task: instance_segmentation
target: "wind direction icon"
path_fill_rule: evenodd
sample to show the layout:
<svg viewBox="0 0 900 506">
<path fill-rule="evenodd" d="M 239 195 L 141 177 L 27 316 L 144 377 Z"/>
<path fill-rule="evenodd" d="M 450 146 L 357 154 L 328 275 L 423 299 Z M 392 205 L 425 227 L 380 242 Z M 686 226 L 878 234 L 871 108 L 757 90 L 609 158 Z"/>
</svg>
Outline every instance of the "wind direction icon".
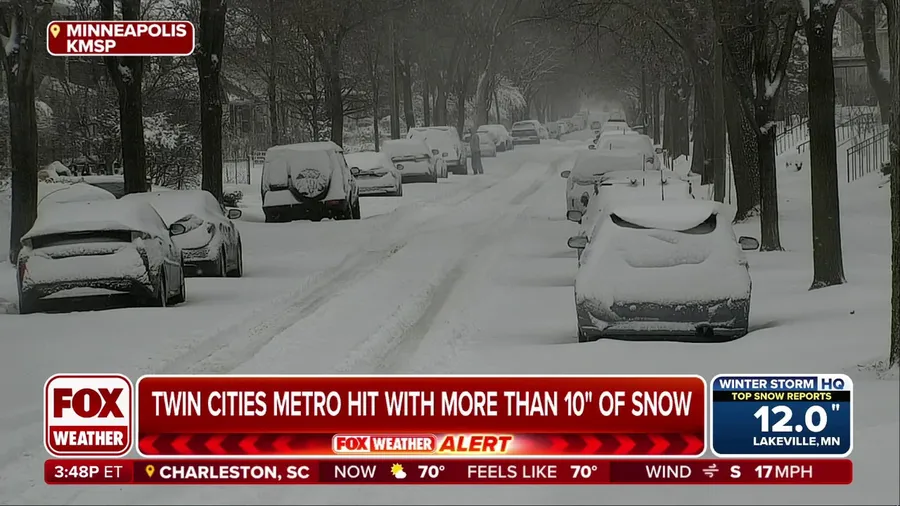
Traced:
<svg viewBox="0 0 900 506">
<path fill-rule="evenodd" d="M 716 473 L 718 473 L 719 469 L 715 463 L 709 466 L 703 470 L 703 473 L 710 479 L 714 477 Z"/>
</svg>

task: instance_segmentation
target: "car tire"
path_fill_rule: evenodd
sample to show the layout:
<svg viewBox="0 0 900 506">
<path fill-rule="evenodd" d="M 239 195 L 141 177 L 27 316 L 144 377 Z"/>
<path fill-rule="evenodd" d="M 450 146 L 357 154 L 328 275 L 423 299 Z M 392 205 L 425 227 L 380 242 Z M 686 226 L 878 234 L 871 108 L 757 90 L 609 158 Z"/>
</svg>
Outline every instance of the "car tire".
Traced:
<svg viewBox="0 0 900 506">
<path fill-rule="evenodd" d="M 439 178 L 438 177 L 437 173 L 435 173 L 430 182 L 433 183 L 437 183 Z"/>
<path fill-rule="evenodd" d="M 578 341 L 579 343 L 583 343 L 590 342 L 590 340 L 583 330 L 582 330 L 581 326 L 578 326 Z"/>
<path fill-rule="evenodd" d="M 243 268 L 242 249 L 242 245 L 239 240 L 237 247 L 237 252 L 236 267 L 227 273 L 227 277 L 238 278 L 243 277 Z"/>
<path fill-rule="evenodd" d="M 216 261 L 216 275 L 213 277 L 226 277 L 228 269 L 227 268 L 227 258 L 224 246 L 220 250 L 219 255 Z"/>
<path fill-rule="evenodd" d="M 168 306 L 168 296 L 166 280 L 165 268 L 161 268 L 158 278 L 155 293 L 151 295 L 150 306 L 163 308 Z"/>
<path fill-rule="evenodd" d="M 180 289 L 178 295 L 174 296 L 171 300 L 171 304 L 180 304 L 185 302 L 186 298 L 186 293 L 184 272 L 182 266 L 182 272 L 180 284 Z"/>
<path fill-rule="evenodd" d="M 356 220 L 360 220 L 361 218 L 361 214 L 360 203 L 358 199 L 357 199 L 355 203 L 352 205 L 351 210 L 351 219 Z"/>
<path fill-rule="evenodd" d="M 21 294 L 19 295 L 18 306 L 19 314 L 22 315 L 32 314 L 38 312 L 39 306 L 38 302 L 34 299 L 24 298 Z"/>
</svg>

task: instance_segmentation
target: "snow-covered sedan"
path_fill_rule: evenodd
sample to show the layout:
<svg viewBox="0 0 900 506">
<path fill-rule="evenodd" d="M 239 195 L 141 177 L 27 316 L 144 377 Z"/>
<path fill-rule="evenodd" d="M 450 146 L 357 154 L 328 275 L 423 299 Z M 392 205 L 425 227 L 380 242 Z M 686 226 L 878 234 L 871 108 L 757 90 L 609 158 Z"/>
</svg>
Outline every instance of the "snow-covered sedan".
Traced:
<svg viewBox="0 0 900 506">
<path fill-rule="evenodd" d="M 584 213 L 593 195 L 597 193 L 605 175 L 610 172 L 623 171 L 643 170 L 643 161 L 639 154 L 621 150 L 603 151 L 583 150 L 578 152 L 572 170 L 565 170 L 560 173 L 561 177 L 567 180 L 566 200 L 567 206 L 567 217 L 571 216 L 571 211 L 576 211 Z"/>
<path fill-rule="evenodd" d="M 402 173 L 402 183 L 418 181 L 437 183 L 439 176 L 439 167 L 431 149 L 423 139 L 397 139 L 385 141 L 382 147 L 383 151 L 390 156 L 392 163 Z"/>
<path fill-rule="evenodd" d="M 201 190 L 187 190 L 183 191 L 165 191 L 124 195 L 123 200 L 141 201 L 151 204 L 172 231 L 173 241 L 181 249 L 186 271 L 197 276 L 226 277 L 243 277 L 242 246 L 240 234 L 232 220 L 240 218 L 242 212 L 238 209 L 226 209 L 211 193 Z"/>
<path fill-rule="evenodd" d="M 485 132 L 493 134 L 495 141 L 496 151 L 503 152 L 514 149 L 513 139 L 511 135 L 504 125 L 500 124 L 481 125 L 477 131 L 479 135 Z"/>
<path fill-rule="evenodd" d="M 420 127 L 410 129 L 407 135 L 408 139 L 421 138 L 432 148 L 432 153 L 436 156 L 440 156 L 446 166 L 446 170 L 439 174 L 439 177 L 446 178 L 449 171 L 455 174 L 465 174 L 467 166 L 461 140 L 455 127 L 443 126 L 435 126 L 431 127 Z"/>
<path fill-rule="evenodd" d="M 356 177 L 360 196 L 373 196 L 377 195 L 392 196 L 402 196 L 402 178 L 401 173 L 394 165 L 388 155 L 383 152 L 358 152 L 345 155 L 345 159 L 350 167 L 358 170 Z"/>
<path fill-rule="evenodd" d="M 618 131 L 611 135 L 603 135 L 593 144 L 591 149 L 598 151 L 623 150 L 635 151 L 640 153 L 644 159 L 646 169 L 651 170 L 660 170 L 661 166 L 661 161 L 658 155 L 660 150 L 654 147 L 652 140 L 649 136 L 635 132 L 623 131 Z"/>
<path fill-rule="evenodd" d="M 756 250 L 760 244 L 752 237 L 736 238 L 732 223 L 734 209 L 713 201 L 681 200 L 665 202 L 615 205 L 607 214 L 585 249 L 575 281 L 576 310 L 579 343 L 606 337 L 629 338 L 695 336 L 706 340 L 741 337 L 747 333 L 750 308 L 751 280 L 744 250 Z"/>
<path fill-rule="evenodd" d="M 22 249 L 17 258 L 17 276 L 20 314 L 25 314 L 51 309 L 65 299 L 101 296 L 128 296 L 141 303 L 160 307 L 185 301 L 184 273 L 181 252 L 170 236 L 180 230 L 180 224 L 169 229 L 154 208 L 145 202 L 113 200 L 100 201 L 64 203 L 42 208 L 33 226 L 22 238 Z"/>
<path fill-rule="evenodd" d="M 38 187 L 38 206 L 39 212 L 42 207 L 54 204 L 95 201 L 100 200 L 115 200 L 117 197 L 108 191 L 96 186 L 86 183 L 77 183 L 73 184 L 50 182 L 39 182 Z"/>
<path fill-rule="evenodd" d="M 531 120 L 513 123 L 511 132 L 514 145 L 527 144 L 540 144 L 543 137 L 541 131 L 542 128 L 538 122 Z"/>
</svg>

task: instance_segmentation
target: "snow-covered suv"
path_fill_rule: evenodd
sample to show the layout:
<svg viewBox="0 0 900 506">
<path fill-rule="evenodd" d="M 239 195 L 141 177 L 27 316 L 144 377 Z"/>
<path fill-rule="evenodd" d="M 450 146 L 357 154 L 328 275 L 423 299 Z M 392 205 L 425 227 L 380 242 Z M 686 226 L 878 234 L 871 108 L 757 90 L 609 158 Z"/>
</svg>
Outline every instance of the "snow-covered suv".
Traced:
<svg viewBox="0 0 900 506">
<path fill-rule="evenodd" d="M 341 148 L 333 142 L 327 141 L 277 146 L 267 149 L 261 181 L 262 206 L 267 222 L 280 222 L 306 218 L 316 222 L 324 218 L 341 219 L 360 219 L 359 192 L 355 177 L 359 170 L 349 168 Z"/>
</svg>

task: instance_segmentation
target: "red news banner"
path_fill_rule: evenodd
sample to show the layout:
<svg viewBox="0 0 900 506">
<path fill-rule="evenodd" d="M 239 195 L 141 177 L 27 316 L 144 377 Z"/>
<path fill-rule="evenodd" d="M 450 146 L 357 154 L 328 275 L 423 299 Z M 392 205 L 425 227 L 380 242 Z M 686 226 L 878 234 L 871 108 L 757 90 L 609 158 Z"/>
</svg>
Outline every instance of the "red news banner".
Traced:
<svg viewBox="0 0 900 506">
<path fill-rule="evenodd" d="M 698 376 L 329 376 L 144 376 L 136 384 L 137 451 L 144 457 L 196 456 L 223 457 L 254 456 L 439 456 L 443 457 L 556 456 L 653 456 L 657 457 L 700 456 L 705 450 L 706 382 Z"/>
<path fill-rule="evenodd" d="M 194 52 L 195 32 L 193 24 L 188 21 L 54 21 L 48 24 L 47 33 L 47 52 L 53 56 L 189 56 Z"/>
<path fill-rule="evenodd" d="M 695 459 L 643 461 L 634 460 L 510 459 L 434 459 L 399 458 L 390 460 L 356 459 L 202 460 L 198 459 L 150 460 L 46 460 L 44 472 L 46 484 L 57 485 L 334 485 L 340 484 L 373 485 L 446 485 L 450 484 L 481 485 L 593 485 L 610 484 L 673 485 L 843 485 L 852 483 L 852 462 L 848 460 L 741 460 Z"/>
</svg>

